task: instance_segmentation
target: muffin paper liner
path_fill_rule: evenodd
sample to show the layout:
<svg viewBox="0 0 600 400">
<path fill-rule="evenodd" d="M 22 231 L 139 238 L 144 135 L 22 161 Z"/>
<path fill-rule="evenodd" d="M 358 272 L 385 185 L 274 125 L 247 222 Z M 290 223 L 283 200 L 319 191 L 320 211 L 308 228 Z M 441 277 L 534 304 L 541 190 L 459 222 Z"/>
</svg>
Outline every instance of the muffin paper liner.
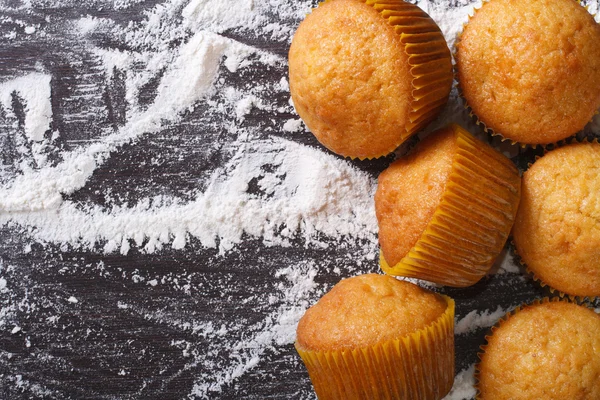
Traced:
<svg viewBox="0 0 600 400">
<path fill-rule="evenodd" d="M 421 129 L 437 115 L 446 103 L 452 86 L 453 76 L 450 51 L 439 27 L 429 16 L 417 6 L 402 0 L 363 0 L 366 4 L 373 7 L 395 30 L 399 34 L 411 67 L 413 100 L 411 104 L 405 132 L 387 153 L 358 158 L 362 160 L 367 159 L 378 158 L 389 154 L 415 133 Z"/>
<path fill-rule="evenodd" d="M 597 298 L 593 296 L 580 296 L 569 294 L 559 290 L 552 287 L 546 283 L 525 264 L 525 270 L 539 286 L 549 291 L 551 295 L 557 296 L 560 298 L 566 298 L 575 303 L 579 304 L 590 303 Z"/>
<path fill-rule="evenodd" d="M 485 275 L 502 249 L 507 239 L 514 221 L 520 198 L 521 181 L 518 171 L 511 161 L 487 145 L 474 138 L 458 125 L 450 125 L 457 134 L 457 152 L 454 157 L 451 171 L 439 205 L 433 215 L 428 225 L 415 245 L 399 263 L 393 266 L 389 266 L 381 252 L 380 259 L 381 268 L 386 274 L 413 277 L 451 286 L 462 287 L 472 285 Z"/>
<path fill-rule="evenodd" d="M 404 337 L 361 348 L 329 351 L 318 351 L 304 350 L 296 343 L 295 347 L 306 366 L 317 395 L 319 399 L 372 399 L 439 400 L 452 388 L 454 377 L 454 317 L 455 303 L 450 297 L 443 296 L 448 306 L 445 312 L 434 322 L 424 328 Z"/>
<path fill-rule="evenodd" d="M 541 299 L 537 299 L 530 303 L 523 304 L 508 312 L 495 323 L 490 329 L 489 333 L 485 336 L 486 344 L 479 347 L 481 351 L 477 354 L 479 361 L 475 366 L 475 371 L 474 376 L 475 380 L 476 398 L 478 400 L 482 400 L 481 393 L 479 388 L 480 378 L 480 365 L 489 343 L 489 340 L 493 335 L 496 330 L 511 318 L 523 309 L 540 304 L 552 302 L 565 302 L 580 305 L 589 308 L 588 306 L 569 299 L 564 299 L 560 297 L 545 297 Z"/>
</svg>

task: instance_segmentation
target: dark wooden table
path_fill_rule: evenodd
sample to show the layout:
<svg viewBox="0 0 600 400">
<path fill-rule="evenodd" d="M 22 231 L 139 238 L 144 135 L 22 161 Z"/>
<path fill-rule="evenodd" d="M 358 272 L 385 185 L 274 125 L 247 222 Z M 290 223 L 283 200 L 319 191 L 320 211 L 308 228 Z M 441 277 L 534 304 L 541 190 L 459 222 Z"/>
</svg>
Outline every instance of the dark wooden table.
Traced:
<svg viewBox="0 0 600 400">
<path fill-rule="evenodd" d="M 35 211 L 4 213 L 5 222 L 0 227 L 0 280 L 0 337 L 0 399 L 179 399 L 183 398 L 262 399 L 297 399 L 314 397 L 308 377 L 288 337 L 280 344 L 273 330 L 280 326 L 272 321 L 286 308 L 310 305 L 341 278 L 378 270 L 377 261 L 366 256 L 364 243 L 348 241 L 343 248 L 309 245 L 298 233 L 289 247 L 267 245 L 262 238 L 249 236 L 224 254 L 202 245 L 199 239 L 190 234 L 185 249 L 174 250 L 169 245 L 150 253 L 132 243 L 128 254 L 104 250 L 105 240 L 91 246 L 35 239 L 36 224 L 27 224 L 24 216 Z M 107 73 L 91 48 L 156 54 L 179 47 L 192 36 L 192 31 L 167 31 L 177 26 L 184 3 L 166 2 L 163 7 L 176 12 L 155 42 L 139 44 L 122 32 L 142 32 L 151 11 L 161 6 L 157 0 L 123 2 L 10 0 L 0 5 L 0 84 L 24 75 L 39 72 L 50 76 L 52 117 L 44 137 L 59 133 L 46 155 L 50 163 L 60 164 L 65 154 L 101 141 L 127 124 L 132 105 L 127 96 L 127 75 L 146 66 L 136 64 Z M 271 105 L 267 110 L 255 107 L 240 121 L 232 110 L 214 112 L 205 100 L 198 101 L 193 110 L 182 111 L 176 120 L 163 122 L 160 128 L 115 147 L 82 187 L 61 197 L 80 208 L 134 205 L 140 199 L 161 195 L 185 203 L 205 187 L 212 171 L 229 163 L 233 154 L 229 145 L 240 138 L 223 128 L 228 124 L 253 129 L 255 139 L 282 138 L 326 152 L 309 133 L 290 132 L 281 128 L 287 120 L 297 118 L 288 106 L 288 92 L 263 92 L 261 99 Z M 548 294 L 530 279 L 516 272 L 494 273 L 469 289 L 436 289 L 457 299 L 457 319 L 474 310 L 508 309 Z M 25 134 L 27 102 L 18 92 L 12 93 L 10 109 L 0 109 L 0 184 L 5 187 L 22 173 L 23 164 L 39 168 L 27 155 L 33 143 Z M 245 68 L 233 73 L 221 65 L 219 75 L 225 85 L 250 94 L 251 86 L 272 86 L 288 75 L 285 64 Z M 240 26 L 222 30 L 218 34 L 285 59 L 289 45 L 289 34 L 273 35 Z M 285 299 L 285 288 L 290 282 L 277 271 L 289 266 L 312 265 L 316 270 L 313 288 L 297 299 Z M 483 344 L 487 326 L 456 336 L 457 373 L 476 363 L 478 347 Z M 168 64 L 146 82 L 135 101 L 141 107 L 151 107 Z M 346 161 L 375 178 L 394 157 L 371 161 Z M 289 15 L 275 11 L 263 17 L 293 30 L 303 14 Z M 540 150 L 521 150 L 515 160 L 522 169 Z M 86 33 L 73 27 L 83 20 L 99 22 Z M 461 109 L 453 96 L 445 117 Z M 317 2 L 305 1 L 291 8 L 302 11 Z M 449 119 L 464 120 L 467 112 L 463 110 Z M 322 237 L 321 243 L 335 244 L 337 239 Z M 485 137 L 479 127 L 469 126 L 472 131 Z M 260 337 L 265 331 L 270 332 L 266 344 Z M 161 163 L 152 163 L 160 155 Z"/>
</svg>

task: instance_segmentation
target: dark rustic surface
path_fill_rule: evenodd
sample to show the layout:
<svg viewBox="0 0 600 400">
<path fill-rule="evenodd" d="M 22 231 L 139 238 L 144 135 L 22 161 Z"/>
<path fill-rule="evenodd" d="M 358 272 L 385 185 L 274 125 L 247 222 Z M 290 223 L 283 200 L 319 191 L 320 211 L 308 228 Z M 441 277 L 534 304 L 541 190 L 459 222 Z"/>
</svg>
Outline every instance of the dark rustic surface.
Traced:
<svg viewBox="0 0 600 400">
<path fill-rule="evenodd" d="M 0 227 L 0 276 L 7 281 L 7 290 L 0 292 L 0 306 L 5 313 L 0 331 L 0 399 L 177 399 L 194 397 L 194 385 L 210 381 L 239 358 L 251 356 L 253 350 L 228 348 L 244 338 L 244 330 L 229 329 L 218 342 L 193 328 L 195 322 L 213 321 L 215 327 L 248 326 L 248 333 L 256 334 L 283 302 L 279 285 L 286 283 L 274 273 L 287 265 L 313 261 L 319 266 L 315 280 L 319 288 L 311 294 L 311 302 L 343 277 L 378 270 L 376 261 L 356 258 L 362 244 L 350 244 L 345 248 L 317 249 L 296 238 L 292 247 L 268 247 L 260 239 L 250 238 L 221 257 L 215 249 L 207 249 L 192 237 L 183 251 L 166 248 L 149 255 L 133 247 L 127 256 L 103 253 L 101 243 L 93 249 L 81 250 L 55 243 L 36 243 L 26 226 L 7 224 Z M 36 1 L 26 4 L 15 0 L 3 2 L 2 17 L 21 22 L 4 21 L 0 26 L 0 36 L 17 31 L 16 38 L 2 40 L 0 47 L 0 82 L 33 71 L 43 70 L 51 75 L 52 126 L 46 133 L 61 132 L 55 148 L 48 150 L 49 158 L 58 164 L 64 154 L 126 124 L 125 72 L 115 69 L 110 76 L 98 68 L 98 60 L 88 52 L 90 42 L 102 48 L 126 49 L 127 43 L 102 30 L 83 36 L 73 33 L 70 23 L 86 16 L 110 19 L 123 28 L 131 21 L 144 21 L 145 12 L 160 2 L 155 0 L 134 2 L 124 9 L 117 9 L 108 2 Z M 203 189 L 210 171 L 225 164 L 233 154 L 227 144 L 237 140 L 218 124 L 237 123 L 231 115 L 212 114 L 208 105 L 200 104 L 192 111 L 184 113 L 178 123 L 166 123 L 159 133 L 142 136 L 136 143 L 123 145 L 93 175 L 84 187 L 64 197 L 81 206 L 93 204 L 103 207 L 135 203 L 138 199 L 159 194 L 187 201 L 194 191 Z M 235 399 L 296 399 L 313 397 L 309 379 L 291 344 L 266 346 L 255 366 L 234 380 L 205 395 L 210 398 Z M 494 274 L 469 289 L 438 289 L 456 299 L 458 318 L 473 310 L 507 309 L 547 294 L 528 278 L 512 273 Z M 0 160 L 3 170 L 1 185 L 18 174 L 24 151 L 16 146 L 23 134 L 25 105 L 16 93 L 12 101 L 13 113 L 0 112 Z M 257 127 L 265 137 L 281 137 L 319 148 L 313 136 L 294 134 L 280 129 L 284 121 L 295 116 L 291 113 L 270 113 L 256 109 L 246 116 L 243 125 Z M 277 82 L 288 73 L 284 68 L 249 69 L 235 75 L 221 66 L 220 75 L 233 87 Z M 473 364 L 487 329 L 481 328 L 456 337 L 457 373 Z M 285 57 L 289 44 L 286 40 L 274 40 L 235 28 L 222 35 Z M 376 176 L 390 162 L 389 158 L 370 162 L 350 161 L 358 168 Z M 140 95 L 139 104 L 152 104 L 161 75 L 155 76 Z M 279 93 L 269 98 L 276 106 L 287 106 L 289 96 Z M 91 97 L 83 97 L 79 90 L 85 83 L 95 87 Z M 535 152 L 528 149 L 518 160 L 523 168 Z M 25 25 L 37 25 L 37 34 L 23 35 Z M 157 166 L 150 162 L 158 153 L 166 161 Z M 119 196 L 106 198 L 107 188 Z M 154 278 L 162 283 L 155 286 L 146 283 Z M 173 47 L 187 37 L 174 38 Z M 295 27 L 297 19 L 286 22 Z M 78 303 L 67 301 L 73 295 Z M 21 330 L 11 333 L 15 325 Z"/>
</svg>

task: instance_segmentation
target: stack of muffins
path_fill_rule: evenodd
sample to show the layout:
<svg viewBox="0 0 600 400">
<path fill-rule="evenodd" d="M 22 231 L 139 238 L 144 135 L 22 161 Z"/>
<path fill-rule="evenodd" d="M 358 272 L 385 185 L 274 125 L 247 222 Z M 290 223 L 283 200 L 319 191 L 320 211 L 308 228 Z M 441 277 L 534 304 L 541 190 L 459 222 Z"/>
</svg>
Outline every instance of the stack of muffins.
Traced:
<svg viewBox="0 0 600 400">
<path fill-rule="evenodd" d="M 380 175 L 375 200 L 381 250 L 380 265 L 385 275 L 370 274 L 344 279 L 304 314 L 298 325 L 296 347 L 307 368 L 319 399 L 441 399 L 449 392 L 454 378 L 454 301 L 389 275 L 417 278 L 452 287 L 470 287 L 486 275 L 504 247 L 511 230 L 516 250 L 534 279 L 558 296 L 522 306 L 496 323 L 477 369 L 478 399 L 600 399 L 600 316 L 585 303 L 600 296 L 600 144 L 595 141 L 576 141 L 574 136 L 589 122 L 600 106 L 600 27 L 586 9 L 574 0 L 489 0 L 470 18 L 456 44 L 456 77 L 461 95 L 477 122 L 483 124 L 485 131 L 526 147 L 543 146 L 545 154 L 521 175 L 512 161 L 456 124 L 428 134 L 409 154 L 396 160 Z M 332 152 L 362 160 L 388 155 L 434 119 L 447 102 L 454 76 L 451 53 L 437 24 L 417 6 L 400 0 L 326 0 L 310 13 L 295 33 L 289 53 L 290 89 L 296 110 L 316 138 Z"/>
</svg>

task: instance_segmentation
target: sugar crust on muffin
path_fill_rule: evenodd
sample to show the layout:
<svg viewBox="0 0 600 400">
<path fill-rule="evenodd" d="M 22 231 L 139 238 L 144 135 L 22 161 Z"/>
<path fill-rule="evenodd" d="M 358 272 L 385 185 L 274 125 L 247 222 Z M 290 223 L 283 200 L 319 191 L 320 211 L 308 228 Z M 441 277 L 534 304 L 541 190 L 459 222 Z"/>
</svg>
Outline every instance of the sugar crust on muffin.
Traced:
<svg viewBox="0 0 600 400">
<path fill-rule="evenodd" d="M 527 267 L 544 283 L 564 293 L 575 296 L 600 297 L 600 143 L 575 143 L 550 151 L 538 160 L 524 173 L 522 185 L 522 196 L 513 231 L 513 236 L 517 251 Z"/>
<path fill-rule="evenodd" d="M 526 306 L 500 323 L 487 338 L 487 344 L 480 356 L 481 360 L 477 368 L 477 378 L 478 400 L 513 400 L 591 400 L 600 398 L 600 315 L 585 307 L 564 301 L 545 301 L 532 305 Z"/>
<path fill-rule="evenodd" d="M 406 336 L 433 323 L 445 312 L 448 306 L 444 298 L 410 283 L 398 280 L 389 276 L 373 274 L 368 274 L 342 280 L 336 285 L 305 313 L 297 327 L 297 342 L 300 347 L 307 350 L 324 351 L 361 348 Z"/>
<path fill-rule="evenodd" d="M 486 127 L 508 139 L 525 144 L 543 144 L 554 143 L 578 132 L 589 122 L 600 105 L 600 26 L 586 9 L 574 0 L 492 0 L 483 4 L 466 25 L 457 45 L 456 59 L 459 85 L 463 95 L 476 117 L 484 123 Z"/>
</svg>

